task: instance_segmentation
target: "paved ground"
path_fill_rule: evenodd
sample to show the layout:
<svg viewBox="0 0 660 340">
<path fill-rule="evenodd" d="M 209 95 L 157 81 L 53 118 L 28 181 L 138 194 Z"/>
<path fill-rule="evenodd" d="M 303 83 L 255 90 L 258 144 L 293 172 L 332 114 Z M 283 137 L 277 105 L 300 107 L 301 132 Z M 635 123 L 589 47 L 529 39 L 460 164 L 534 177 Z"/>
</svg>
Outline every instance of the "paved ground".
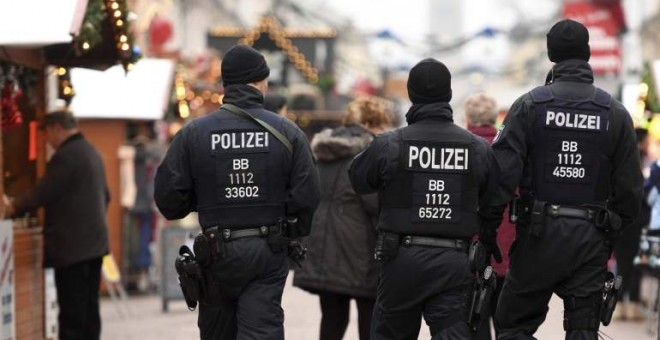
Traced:
<svg viewBox="0 0 660 340">
<path fill-rule="evenodd" d="M 104 299 L 102 303 L 103 333 L 102 340 L 160 340 L 199 339 L 199 334 L 196 325 L 196 312 L 189 312 L 182 301 L 171 302 L 169 313 L 162 313 L 160 296 L 150 296 L 131 297 L 128 306 L 130 310 L 130 316 L 126 318 L 121 317 L 112 301 Z M 285 327 L 287 340 L 313 340 L 318 339 L 320 312 L 316 296 L 307 293 L 290 285 L 291 275 L 284 295 L 283 304 L 286 314 Z M 644 322 L 620 322 L 614 321 L 610 326 L 601 328 L 607 337 L 618 340 L 651 340 L 657 338 L 647 332 Z M 537 332 L 536 337 L 543 340 L 564 339 L 562 324 L 562 302 L 557 298 L 553 298 L 546 321 Z M 344 340 L 358 340 L 356 324 L 356 307 L 352 305 L 351 320 Z M 428 331 L 423 328 L 419 339 L 430 339 Z"/>
</svg>

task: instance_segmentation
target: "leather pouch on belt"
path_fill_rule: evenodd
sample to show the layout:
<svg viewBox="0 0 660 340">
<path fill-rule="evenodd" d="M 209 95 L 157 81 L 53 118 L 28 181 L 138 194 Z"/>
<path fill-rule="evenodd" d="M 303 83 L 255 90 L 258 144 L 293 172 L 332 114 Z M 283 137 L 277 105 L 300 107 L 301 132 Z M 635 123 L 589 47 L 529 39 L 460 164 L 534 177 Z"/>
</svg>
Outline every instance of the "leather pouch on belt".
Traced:
<svg viewBox="0 0 660 340">
<path fill-rule="evenodd" d="M 392 233 L 382 232 L 377 237 L 375 250 L 374 257 L 376 261 L 383 262 L 393 259 L 397 256 L 401 240 L 400 235 Z"/>
<path fill-rule="evenodd" d="M 530 219 L 530 233 L 537 237 L 541 236 L 545 228 L 545 211 L 547 204 L 546 202 L 536 200 L 533 204 Z"/>
<path fill-rule="evenodd" d="M 267 242 L 270 248 L 273 253 L 280 253 L 286 250 L 288 245 L 288 239 L 284 235 L 281 228 L 278 233 L 272 230 L 268 233 L 267 238 Z"/>
</svg>

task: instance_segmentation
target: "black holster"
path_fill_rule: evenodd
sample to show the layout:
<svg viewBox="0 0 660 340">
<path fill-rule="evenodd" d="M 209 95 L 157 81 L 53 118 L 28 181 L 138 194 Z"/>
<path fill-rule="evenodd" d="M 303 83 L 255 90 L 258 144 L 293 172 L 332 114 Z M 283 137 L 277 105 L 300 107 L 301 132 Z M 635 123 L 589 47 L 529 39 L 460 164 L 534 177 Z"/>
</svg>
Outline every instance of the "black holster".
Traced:
<svg viewBox="0 0 660 340">
<path fill-rule="evenodd" d="M 603 291 L 603 302 L 601 306 L 600 315 L 600 320 L 604 326 L 608 326 L 610 323 L 617 303 L 618 297 L 618 293 L 621 287 L 622 283 L 622 276 L 617 276 L 615 277 L 613 273 L 607 271 L 607 276 Z"/>
<path fill-rule="evenodd" d="M 616 213 L 608 209 L 598 208 L 595 218 L 594 223 L 596 227 L 604 232 L 611 238 L 616 238 L 621 235 L 622 229 L 622 224 L 621 217 Z"/>
<path fill-rule="evenodd" d="M 385 262 L 395 258 L 397 255 L 401 240 L 400 235 L 394 233 L 384 232 L 380 232 L 376 240 L 376 244 L 374 254 L 374 259 L 379 262 Z"/>
<path fill-rule="evenodd" d="M 496 275 L 493 269 L 489 264 L 481 271 L 477 272 L 477 275 L 469 304 L 467 322 L 472 332 L 476 331 L 482 320 L 486 319 L 490 314 L 490 305 L 491 297 L 497 286 L 497 280 Z"/>
<path fill-rule="evenodd" d="M 189 310 L 194 311 L 202 297 L 204 289 L 204 279 L 201 266 L 190 249 L 184 245 L 179 249 L 179 256 L 175 261 L 175 268 L 179 276 L 179 284 L 182 290 L 183 295 Z"/>
</svg>

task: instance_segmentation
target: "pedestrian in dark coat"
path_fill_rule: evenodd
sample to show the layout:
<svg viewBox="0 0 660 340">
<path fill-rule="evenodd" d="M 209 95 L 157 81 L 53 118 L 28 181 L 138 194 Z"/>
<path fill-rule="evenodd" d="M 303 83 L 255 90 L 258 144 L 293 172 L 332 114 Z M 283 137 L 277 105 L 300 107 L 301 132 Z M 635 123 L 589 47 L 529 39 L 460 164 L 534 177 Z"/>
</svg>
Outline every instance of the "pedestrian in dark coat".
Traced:
<svg viewBox="0 0 660 340">
<path fill-rule="evenodd" d="M 322 313 L 320 340 L 341 340 L 348 324 L 350 300 L 355 298 L 358 308 L 359 331 L 361 340 L 369 339 L 371 316 L 376 294 L 377 270 L 373 255 L 376 237 L 377 199 L 375 195 L 361 196 L 355 193 L 351 186 L 347 172 L 352 158 L 368 146 L 373 137 L 373 133 L 382 131 L 383 126 L 389 125 L 389 117 L 381 105 L 373 99 L 360 98 L 349 104 L 349 113 L 343 126 L 333 130 L 327 129 L 315 135 L 312 141 L 312 149 L 317 159 L 321 186 L 321 201 L 315 215 L 311 234 L 305 241 L 309 250 L 308 257 L 301 268 L 297 268 L 293 284 L 312 293 L 319 294 Z"/>
<path fill-rule="evenodd" d="M 99 311 L 99 291 L 102 257 L 109 252 L 106 217 L 106 210 L 109 198 L 103 161 L 97 150 L 78 131 L 76 121 L 71 113 L 61 111 L 48 114 L 42 124 L 47 142 L 57 150 L 47 165 L 45 176 L 37 182 L 36 187 L 7 207 L 7 214 L 18 216 L 41 207 L 45 207 L 45 226 L 44 231 L 45 255 L 44 262 L 46 267 L 54 267 L 59 309 L 59 340 L 88 339 L 92 340 L 100 338 L 101 323 Z"/>
</svg>

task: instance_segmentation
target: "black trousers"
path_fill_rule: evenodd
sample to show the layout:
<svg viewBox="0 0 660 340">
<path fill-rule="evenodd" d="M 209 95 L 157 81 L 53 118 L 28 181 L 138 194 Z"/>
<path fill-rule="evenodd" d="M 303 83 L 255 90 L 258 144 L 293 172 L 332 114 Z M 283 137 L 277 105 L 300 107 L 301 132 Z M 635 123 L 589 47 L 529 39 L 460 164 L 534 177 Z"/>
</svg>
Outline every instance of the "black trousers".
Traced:
<svg viewBox="0 0 660 340">
<path fill-rule="evenodd" d="M 370 298 L 355 297 L 348 295 L 340 294 L 329 292 L 319 292 L 322 315 L 320 333 L 320 340 L 342 340 L 349 322 L 350 306 L 350 300 L 355 298 L 358 311 L 358 328 L 360 340 L 369 340 L 372 316 L 375 300 Z"/>
<path fill-rule="evenodd" d="M 99 305 L 99 289 L 101 272 L 102 258 L 94 259 L 55 269 L 55 280 L 59 309 L 58 321 L 59 325 L 59 340 L 100 340 L 101 324 Z"/>
<path fill-rule="evenodd" d="M 413 246 L 414 247 L 400 247 L 398 254 L 395 258 L 382 264 L 379 280 L 377 299 L 372 324 L 372 340 L 417 340 L 420 328 L 422 315 L 430 328 L 433 340 L 461 340 L 470 338 L 470 332 L 466 322 L 467 296 L 474 277 L 469 273 L 468 258 L 466 252 L 445 248 L 429 248 Z"/>
<path fill-rule="evenodd" d="M 221 292 L 211 301 L 202 302 L 199 306 L 198 324 L 201 340 L 284 340 L 284 313 L 281 307 L 281 300 L 289 268 L 287 252 L 273 253 L 264 238 L 255 237 L 242 239 L 225 243 L 227 256 L 213 264 L 208 272 L 220 285 Z"/>
<path fill-rule="evenodd" d="M 565 310 L 564 315 L 571 320 L 580 321 L 598 320 L 598 305 L 590 302 L 596 301 L 601 294 L 606 272 L 606 264 L 611 251 L 604 234 L 587 221 L 578 219 L 545 217 L 545 229 L 539 236 L 535 236 L 524 230 L 520 230 L 511 250 L 511 262 L 500 297 L 495 319 L 495 324 L 498 331 L 498 339 L 536 339 L 532 336 L 545 319 L 548 309 L 548 302 L 554 292 L 564 300 L 565 306 L 568 301 L 580 306 L 572 311 Z M 595 322 L 595 329 L 580 329 L 566 332 L 566 339 L 596 340 L 599 323 Z"/>
</svg>

